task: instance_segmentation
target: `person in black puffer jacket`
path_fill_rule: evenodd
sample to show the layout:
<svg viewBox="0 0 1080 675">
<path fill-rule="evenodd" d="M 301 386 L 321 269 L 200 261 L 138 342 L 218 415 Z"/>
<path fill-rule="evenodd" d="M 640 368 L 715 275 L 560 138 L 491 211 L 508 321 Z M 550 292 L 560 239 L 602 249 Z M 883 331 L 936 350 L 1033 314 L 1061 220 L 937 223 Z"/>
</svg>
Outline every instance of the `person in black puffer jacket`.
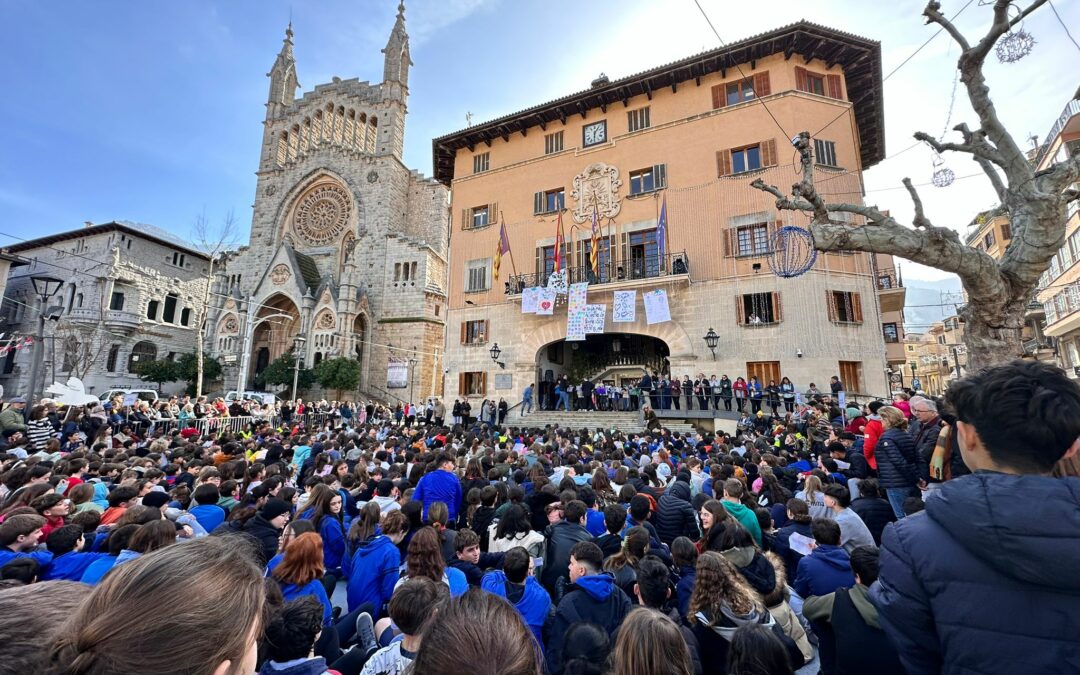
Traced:
<svg viewBox="0 0 1080 675">
<path fill-rule="evenodd" d="M 808 505 L 803 499 L 794 498 L 787 501 L 787 507 L 788 524 L 778 530 L 774 536 L 773 551 L 784 561 L 788 579 L 796 578 L 798 563 L 803 556 L 790 547 L 790 538 L 793 532 L 812 539 L 811 522 Z"/>
<path fill-rule="evenodd" d="M 885 430 L 879 439 L 875 451 L 878 468 L 880 486 L 885 489 L 887 497 L 897 519 L 904 518 L 903 503 L 909 497 L 920 496 L 918 472 L 918 456 L 914 440 L 906 431 L 907 419 L 899 409 L 891 406 L 883 406 L 878 413 Z"/>
<path fill-rule="evenodd" d="M 849 506 L 864 522 L 871 534 L 876 544 L 880 547 L 882 533 L 888 524 L 896 521 L 896 516 L 888 502 L 882 497 L 877 479 L 868 478 L 860 481 L 858 485 L 860 497 L 852 501 Z"/>
<path fill-rule="evenodd" d="M 691 503 L 690 475 L 681 471 L 672 487 L 659 498 L 656 517 L 652 520 L 661 542 L 669 546 L 678 536 L 684 536 L 696 541 L 700 535 L 695 513 Z"/>
</svg>

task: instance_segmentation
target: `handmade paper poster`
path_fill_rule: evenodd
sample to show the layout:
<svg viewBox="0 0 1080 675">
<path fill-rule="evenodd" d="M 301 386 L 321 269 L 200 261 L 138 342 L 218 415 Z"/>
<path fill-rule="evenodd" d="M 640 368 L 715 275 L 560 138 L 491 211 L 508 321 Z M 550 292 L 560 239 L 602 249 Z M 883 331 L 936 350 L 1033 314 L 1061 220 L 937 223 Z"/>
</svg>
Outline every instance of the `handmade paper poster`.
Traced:
<svg viewBox="0 0 1080 675">
<path fill-rule="evenodd" d="M 538 287 L 525 288 L 522 292 L 522 303 L 521 312 L 524 314 L 535 314 L 537 311 L 540 293 L 542 289 Z"/>
<path fill-rule="evenodd" d="M 667 294 L 665 289 L 658 289 L 643 294 L 647 324 L 652 325 L 658 323 L 666 322 L 671 320 Z"/>
<path fill-rule="evenodd" d="M 563 271 L 553 272 L 548 279 L 547 288 L 555 290 L 558 294 L 566 294 L 568 289 L 567 283 L 568 285 L 566 270 L 561 270 Z"/>
<path fill-rule="evenodd" d="M 540 290 L 536 314 L 552 316 L 554 308 L 556 295 L 555 289 L 546 288 Z"/>
<path fill-rule="evenodd" d="M 585 307 L 584 315 L 585 333 L 604 333 L 607 305 L 605 304 L 592 304 Z"/>
<path fill-rule="evenodd" d="M 569 285 L 568 296 L 568 311 L 584 308 L 587 302 L 587 294 L 588 282 L 580 282 Z"/>
<path fill-rule="evenodd" d="M 626 322 L 632 322 L 636 321 L 636 290 L 629 290 L 627 291 L 614 291 L 613 306 L 613 322 L 617 323 Z"/>
<path fill-rule="evenodd" d="M 567 330 L 566 341 L 581 341 L 586 339 L 586 313 L 584 309 L 578 309 L 576 310 L 568 311 L 567 318 Z"/>
</svg>

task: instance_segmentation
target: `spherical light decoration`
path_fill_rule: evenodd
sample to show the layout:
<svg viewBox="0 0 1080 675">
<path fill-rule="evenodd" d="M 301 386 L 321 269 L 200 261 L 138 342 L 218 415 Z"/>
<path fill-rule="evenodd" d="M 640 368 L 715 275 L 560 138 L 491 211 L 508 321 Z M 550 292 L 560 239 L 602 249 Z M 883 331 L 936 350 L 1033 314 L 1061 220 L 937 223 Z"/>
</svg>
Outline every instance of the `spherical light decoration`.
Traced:
<svg viewBox="0 0 1080 675">
<path fill-rule="evenodd" d="M 955 173 L 945 165 L 944 161 L 940 156 L 935 154 L 933 162 L 933 167 L 932 184 L 937 187 L 947 187 L 953 183 L 955 179 Z"/>
<path fill-rule="evenodd" d="M 782 226 L 771 237 L 768 261 L 770 268 L 775 275 L 784 278 L 792 278 L 804 274 L 812 268 L 817 258 L 817 251 L 814 246 L 813 237 L 809 230 L 795 226 Z"/>
<path fill-rule="evenodd" d="M 1032 51 L 1037 41 L 1022 27 L 1015 31 L 1010 31 L 998 41 L 995 47 L 996 54 L 1001 63 L 1013 63 L 1025 57 Z"/>
</svg>

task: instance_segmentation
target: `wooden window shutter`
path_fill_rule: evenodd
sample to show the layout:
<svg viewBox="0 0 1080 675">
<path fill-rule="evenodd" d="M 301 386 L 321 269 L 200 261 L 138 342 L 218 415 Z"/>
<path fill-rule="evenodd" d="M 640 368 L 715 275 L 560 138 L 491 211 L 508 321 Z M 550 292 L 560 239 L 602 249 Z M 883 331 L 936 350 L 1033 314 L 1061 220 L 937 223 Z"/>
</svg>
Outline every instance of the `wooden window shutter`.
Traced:
<svg viewBox="0 0 1080 675">
<path fill-rule="evenodd" d="M 736 319 L 738 325 L 745 325 L 744 310 L 744 303 L 742 295 L 735 295 L 736 313 Z"/>
<path fill-rule="evenodd" d="M 536 247 L 536 255 L 535 272 L 538 280 L 543 276 L 544 268 L 543 247 Z M 536 282 L 539 286 L 539 281 Z"/>
<path fill-rule="evenodd" d="M 838 320 L 837 309 L 834 298 L 833 292 L 826 290 L 826 301 L 828 313 L 828 319 L 834 322 Z"/>
<path fill-rule="evenodd" d="M 466 376 L 464 372 L 460 372 L 459 375 L 458 385 L 459 383 L 458 392 L 459 395 L 466 395 L 467 393 L 465 383 Z"/>
<path fill-rule="evenodd" d="M 854 321 L 860 324 L 863 320 L 863 317 L 861 303 L 861 295 L 856 292 L 851 293 Z"/>
<path fill-rule="evenodd" d="M 826 91 L 828 96 L 835 99 L 842 99 L 841 82 L 841 77 L 837 74 L 826 74 Z"/>
<path fill-rule="evenodd" d="M 498 203 L 489 203 L 488 206 L 488 224 L 494 224 L 498 222 Z"/>
<path fill-rule="evenodd" d="M 754 75 L 753 84 L 755 95 L 760 98 L 771 94 L 770 81 L 768 71 L 765 71 Z"/>
<path fill-rule="evenodd" d="M 653 165 L 654 187 L 658 189 L 666 187 L 666 164 Z"/>
<path fill-rule="evenodd" d="M 763 167 L 774 166 L 777 162 L 777 155 L 775 139 L 768 139 L 760 142 L 761 160 L 761 164 Z"/>
<path fill-rule="evenodd" d="M 727 228 L 723 230 L 724 257 L 734 257 L 737 253 L 737 228 Z"/>
<path fill-rule="evenodd" d="M 724 149 L 716 152 L 717 162 L 718 177 L 729 175 L 732 173 L 731 153 L 730 149 Z"/>
<path fill-rule="evenodd" d="M 719 84 L 712 87 L 712 105 L 713 109 L 718 109 L 724 107 L 726 100 L 724 93 L 725 84 Z"/>
<path fill-rule="evenodd" d="M 783 315 L 781 301 L 779 292 L 773 292 L 772 297 L 774 320 L 776 322 L 781 322 L 783 319 Z"/>
<path fill-rule="evenodd" d="M 621 233 L 619 247 L 620 245 L 619 254 L 620 265 L 623 269 L 624 275 L 629 275 L 630 271 L 628 267 L 629 258 L 628 233 Z"/>
<path fill-rule="evenodd" d="M 481 342 L 485 342 L 489 341 L 489 320 L 484 319 L 483 324 L 483 330 Z"/>
<path fill-rule="evenodd" d="M 534 214 L 539 214 L 544 213 L 545 201 L 545 196 L 543 191 L 539 191 L 534 194 Z"/>
<path fill-rule="evenodd" d="M 482 395 L 486 395 L 487 391 L 487 372 L 480 372 L 480 389 Z"/>
<path fill-rule="evenodd" d="M 471 226 L 471 208 L 462 208 L 461 225 L 461 229 L 469 229 Z"/>
<path fill-rule="evenodd" d="M 467 322 L 461 322 L 460 331 L 460 343 L 465 344 L 467 340 Z"/>
<path fill-rule="evenodd" d="M 795 67 L 796 89 L 800 91 L 808 91 L 807 73 L 806 69 L 799 67 Z"/>
</svg>

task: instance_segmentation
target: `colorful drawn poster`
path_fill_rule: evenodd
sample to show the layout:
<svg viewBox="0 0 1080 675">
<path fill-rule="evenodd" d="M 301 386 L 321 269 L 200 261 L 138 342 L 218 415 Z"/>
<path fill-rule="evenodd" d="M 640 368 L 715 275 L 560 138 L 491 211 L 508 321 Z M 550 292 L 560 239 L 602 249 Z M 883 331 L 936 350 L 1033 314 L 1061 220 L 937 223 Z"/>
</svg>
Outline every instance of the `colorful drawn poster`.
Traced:
<svg viewBox="0 0 1080 675">
<path fill-rule="evenodd" d="M 566 341 L 582 341 L 586 339 L 586 313 L 584 309 L 577 309 L 568 312 L 567 317 L 567 328 Z"/>
<path fill-rule="evenodd" d="M 540 289 L 536 314 L 549 316 L 553 314 L 556 297 L 556 290 L 549 288 Z"/>
<path fill-rule="evenodd" d="M 636 290 L 628 290 L 624 291 L 614 291 L 613 296 L 613 322 L 618 323 L 632 322 L 636 321 Z"/>
<path fill-rule="evenodd" d="M 588 282 L 579 282 L 570 285 L 568 292 L 568 311 L 584 308 L 587 303 L 587 296 Z"/>
<path fill-rule="evenodd" d="M 605 328 L 607 304 L 591 304 L 585 306 L 584 317 L 584 327 L 586 333 L 603 333 Z"/>
<path fill-rule="evenodd" d="M 537 312 L 540 293 L 542 289 L 538 287 L 525 288 L 522 292 L 522 301 L 521 312 L 524 314 L 534 314 Z"/>
<path fill-rule="evenodd" d="M 643 294 L 646 317 L 648 325 L 670 321 L 671 319 L 667 294 L 665 289 L 658 289 Z"/>
</svg>

